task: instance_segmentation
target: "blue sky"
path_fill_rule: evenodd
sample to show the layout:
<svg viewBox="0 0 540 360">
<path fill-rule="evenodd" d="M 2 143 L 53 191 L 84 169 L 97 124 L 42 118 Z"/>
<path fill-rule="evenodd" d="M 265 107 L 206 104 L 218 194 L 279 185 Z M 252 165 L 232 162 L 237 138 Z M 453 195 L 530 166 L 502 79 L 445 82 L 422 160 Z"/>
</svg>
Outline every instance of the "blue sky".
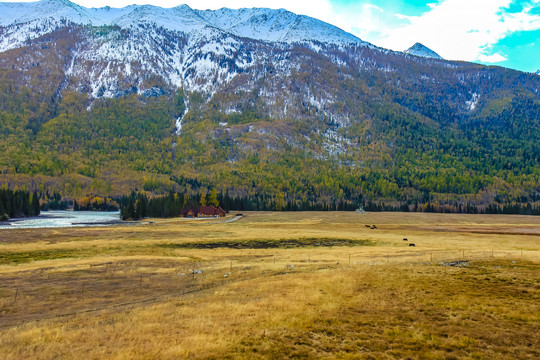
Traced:
<svg viewBox="0 0 540 360">
<path fill-rule="evenodd" d="M 112 7 L 122 7 L 135 3 L 171 7 L 184 3 L 196 9 L 206 9 L 254 7 L 284 8 L 293 12 L 314 17 L 335 25 L 375 45 L 395 50 L 405 50 L 416 42 L 421 42 L 446 59 L 471 61 L 491 65 L 497 65 L 530 72 L 540 69 L 540 0 L 344 0 L 214 0 L 71 0 L 86 7 L 100 7 L 108 5 Z"/>
<path fill-rule="evenodd" d="M 447 59 L 472 61 L 490 65 L 497 65 L 532 72 L 540 69 L 540 0 L 384 0 L 370 1 L 332 0 L 335 13 L 351 26 L 347 30 L 365 40 L 380 46 L 396 50 L 403 50 L 416 42 L 421 42 Z"/>
</svg>

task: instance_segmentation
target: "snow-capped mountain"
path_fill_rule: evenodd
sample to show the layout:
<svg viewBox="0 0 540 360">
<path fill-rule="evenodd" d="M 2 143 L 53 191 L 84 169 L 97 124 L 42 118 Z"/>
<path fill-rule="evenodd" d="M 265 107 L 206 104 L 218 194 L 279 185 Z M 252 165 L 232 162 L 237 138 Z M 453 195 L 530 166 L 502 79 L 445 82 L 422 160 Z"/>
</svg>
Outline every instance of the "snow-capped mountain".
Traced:
<svg viewBox="0 0 540 360">
<path fill-rule="evenodd" d="M 85 8 L 66 0 L 43 0 L 32 3 L 0 3 L 0 54 L 40 42 L 48 34 L 52 34 L 72 43 L 67 52 L 59 61 L 64 63 L 65 78 L 59 91 L 71 89 L 91 94 L 94 98 L 119 96 L 134 91 L 141 93 L 148 90 L 153 94 L 156 89 L 150 89 L 145 79 L 156 76 L 164 80 L 165 84 L 157 87 L 181 88 L 212 94 L 237 76 L 271 59 L 272 65 L 288 71 L 297 66 L 272 55 L 297 46 L 303 46 L 316 51 L 332 48 L 377 48 L 338 28 L 318 20 L 281 9 L 277 10 L 255 8 L 234 10 L 224 8 L 216 11 L 191 9 L 187 4 L 168 9 L 146 5 L 134 5 L 121 8 Z M 334 54 L 335 61 L 344 62 Z M 265 76 L 262 72 L 251 76 Z"/>
<path fill-rule="evenodd" d="M 426 58 L 438 59 L 442 60 L 443 58 L 435 52 L 427 47 L 420 43 L 415 43 L 414 45 L 405 51 L 403 52 L 406 54 L 413 55 Z"/>
<path fill-rule="evenodd" d="M 150 24 L 169 30 L 190 33 L 196 32 L 201 33 L 213 28 L 222 32 L 257 40 L 289 43 L 309 41 L 342 44 L 367 44 L 356 37 L 336 27 L 313 18 L 295 14 L 283 9 L 275 10 L 259 8 L 232 10 L 225 8 L 218 10 L 195 10 L 186 5 L 182 5 L 172 8 L 164 8 L 147 5 L 133 5 L 122 8 L 86 8 L 65 0 L 42 0 L 37 2 L 25 3 L 0 3 L 0 26 L 21 26 L 30 25 L 34 27 L 46 25 L 50 27 L 59 26 L 63 23 L 98 26 L 118 26 L 122 28 L 130 28 L 143 24 Z M 14 41 L 11 46 L 5 45 L 0 48 L 4 51 L 17 45 Z M 31 36 L 38 33 L 27 31 L 27 35 Z"/>
</svg>

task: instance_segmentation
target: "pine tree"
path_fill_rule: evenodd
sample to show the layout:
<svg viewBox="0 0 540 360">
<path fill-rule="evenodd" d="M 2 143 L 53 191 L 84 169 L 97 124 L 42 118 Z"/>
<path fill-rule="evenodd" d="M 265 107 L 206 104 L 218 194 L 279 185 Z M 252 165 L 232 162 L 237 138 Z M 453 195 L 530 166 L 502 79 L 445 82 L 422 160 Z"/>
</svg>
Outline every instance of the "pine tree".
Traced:
<svg viewBox="0 0 540 360">
<path fill-rule="evenodd" d="M 31 207 L 32 209 L 33 215 L 36 216 L 40 214 L 40 205 L 39 198 L 36 190 L 33 194 L 32 197 Z"/>
<path fill-rule="evenodd" d="M 148 209 L 148 200 L 145 194 L 143 193 L 139 193 L 135 205 L 135 215 L 134 219 L 140 219 L 145 218 L 147 217 Z"/>
<path fill-rule="evenodd" d="M 9 219 L 9 217 L 6 213 L 4 208 L 2 200 L 0 198 L 0 221 L 5 221 Z"/>
<path fill-rule="evenodd" d="M 134 202 L 133 204 L 133 199 L 134 198 L 130 197 L 128 206 L 127 207 L 127 218 L 125 219 L 135 219 L 136 216 Z"/>
</svg>

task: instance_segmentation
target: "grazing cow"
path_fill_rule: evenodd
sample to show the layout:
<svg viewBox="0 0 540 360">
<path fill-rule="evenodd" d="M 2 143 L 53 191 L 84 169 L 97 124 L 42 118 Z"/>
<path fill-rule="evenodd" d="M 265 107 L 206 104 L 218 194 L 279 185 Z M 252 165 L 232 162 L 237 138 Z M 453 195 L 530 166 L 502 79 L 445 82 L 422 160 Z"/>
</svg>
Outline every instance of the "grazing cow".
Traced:
<svg viewBox="0 0 540 360">
<path fill-rule="evenodd" d="M 365 225 L 366 228 L 370 228 L 370 225 Z"/>
<path fill-rule="evenodd" d="M 407 238 L 403 238 L 403 241 L 408 241 L 408 239 Z"/>
<path fill-rule="evenodd" d="M 374 225 L 370 228 L 373 229 L 377 229 L 376 225 Z"/>
<path fill-rule="evenodd" d="M 415 244 L 413 243 L 409 243 L 408 247 L 409 246 L 415 247 Z"/>
</svg>

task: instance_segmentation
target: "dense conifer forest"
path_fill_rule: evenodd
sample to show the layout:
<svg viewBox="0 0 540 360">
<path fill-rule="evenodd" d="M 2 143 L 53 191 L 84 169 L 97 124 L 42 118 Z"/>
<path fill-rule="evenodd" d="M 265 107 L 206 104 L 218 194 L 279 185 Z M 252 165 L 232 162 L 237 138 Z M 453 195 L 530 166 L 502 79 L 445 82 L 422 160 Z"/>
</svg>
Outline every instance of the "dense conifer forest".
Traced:
<svg viewBox="0 0 540 360">
<path fill-rule="evenodd" d="M 43 199 L 54 208 L 61 208 L 61 201 L 76 202 L 79 209 L 113 209 L 118 205 L 104 200 L 143 190 L 155 196 L 175 192 L 195 196 L 204 189 L 214 187 L 231 198 L 230 209 L 351 210 L 363 205 L 368 209 L 398 209 L 464 212 L 471 206 L 486 212 L 503 212 L 518 207 L 534 213 L 540 201 L 539 128 L 540 111 L 538 103 L 517 95 L 511 101 L 521 101 L 528 114 L 511 114 L 501 109 L 497 118 L 475 118 L 459 124 L 449 119 L 438 124 L 427 122 L 397 105 L 373 106 L 374 125 L 368 130 L 361 124 L 335 130 L 359 141 L 354 150 L 324 158 L 320 146 L 321 138 L 295 147 L 276 137 L 274 147 L 262 146 L 261 141 L 245 128 L 262 124 L 289 132 L 293 126 L 300 135 L 304 125 L 287 120 L 262 119 L 253 114 L 251 122 L 209 111 L 197 114 L 197 106 L 185 117 L 182 135 L 175 136 L 173 119 L 181 110 L 181 93 L 171 97 L 143 98 L 132 95 L 122 98 L 95 101 L 90 110 L 85 110 L 79 94 L 66 94 L 58 104 L 51 104 L 49 108 L 32 108 L 33 101 L 20 95 L 9 100 L 23 109 L 17 112 L 4 108 L 0 113 L 1 156 L 0 169 L 3 178 L 11 187 L 29 185 L 31 191 L 40 190 L 60 195 L 62 199 Z M 219 122 L 232 121 L 231 130 L 241 132 L 239 139 L 231 139 L 228 132 L 221 131 Z M 89 197 L 103 199 L 96 204 L 84 199 Z M 490 125 L 495 121 L 503 125 L 495 129 Z M 257 149 L 245 149 L 244 144 Z"/>
<path fill-rule="evenodd" d="M 124 196 L 119 200 L 120 206 L 120 217 L 124 220 L 138 220 L 146 218 L 168 218 L 181 216 L 183 210 L 190 209 L 196 209 L 207 204 L 221 207 L 227 211 L 351 211 L 362 210 L 375 212 L 384 211 L 415 212 L 487 214 L 505 214 L 540 215 L 540 206 L 528 204 L 524 205 L 515 203 L 502 205 L 493 204 L 483 207 L 470 203 L 463 205 L 452 206 L 447 204 L 443 205 L 429 202 L 425 203 L 405 203 L 391 205 L 382 202 L 376 203 L 370 201 L 366 203 L 341 202 L 333 203 L 307 202 L 297 202 L 289 201 L 285 203 L 282 196 L 273 197 L 269 196 L 248 196 L 231 198 L 228 193 L 211 195 L 211 202 L 203 202 L 205 192 L 192 196 L 181 193 L 171 193 L 167 195 L 149 198 L 145 192 L 133 193 L 128 196 Z"/>
</svg>

